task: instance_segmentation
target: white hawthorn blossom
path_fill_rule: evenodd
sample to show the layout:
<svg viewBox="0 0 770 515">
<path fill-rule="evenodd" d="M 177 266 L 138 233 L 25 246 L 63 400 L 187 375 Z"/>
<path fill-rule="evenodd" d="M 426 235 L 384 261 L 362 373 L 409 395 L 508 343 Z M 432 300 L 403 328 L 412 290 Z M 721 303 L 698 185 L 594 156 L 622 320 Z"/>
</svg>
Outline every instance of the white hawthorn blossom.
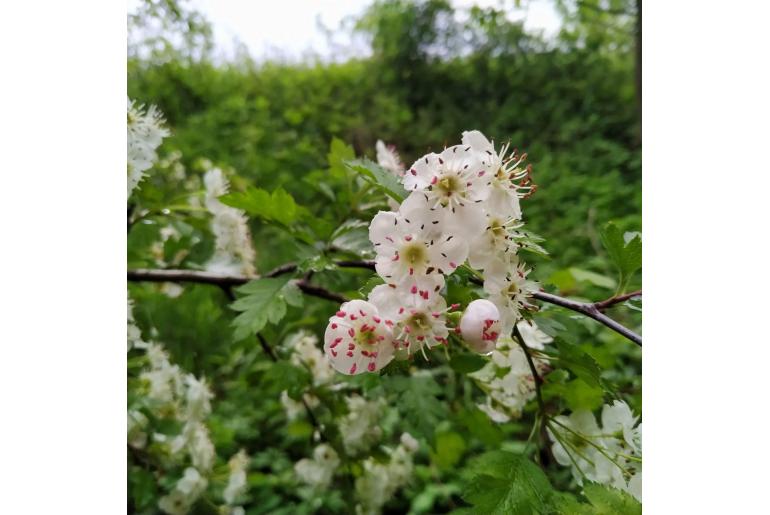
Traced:
<svg viewBox="0 0 770 515">
<path fill-rule="evenodd" d="M 489 300 L 495 304 L 499 310 L 502 329 L 502 333 L 509 334 L 520 317 L 520 311 L 532 306 L 529 300 L 532 293 L 538 290 L 539 286 L 536 282 L 528 280 L 527 276 L 530 271 L 516 256 L 512 256 L 511 262 L 495 261 L 486 268 L 485 273 L 484 290 L 489 296 Z"/>
<path fill-rule="evenodd" d="M 214 255 L 206 266 L 208 270 L 219 273 L 252 276 L 256 273 L 254 263 L 256 254 L 252 243 L 251 234 L 243 211 L 223 204 L 217 199 L 229 191 L 229 183 L 220 168 L 211 168 L 204 174 L 204 182 L 206 190 L 205 201 L 206 207 L 212 215 L 211 228 L 216 238 Z"/>
<path fill-rule="evenodd" d="M 514 418 L 519 418 L 525 405 L 535 397 L 536 391 L 534 378 L 525 354 L 520 345 L 509 336 L 505 335 L 498 339 L 497 346 L 491 353 L 489 362 L 479 370 L 468 375 L 487 393 L 486 402 L 477 406 L 488 415 L 490 419 L 498 423 L 507 422 Z M 547 369 L 546 363 L 537 358 L 532 358 L 536 369 L 540 375 Z"/>
<path fill-rule="evenodd" d="M 291 421 L 306 413 L 305 405 L 300 401 L 296 401 L 289 396 L 288 391 L 283 390 L 281 393 L 280 400 L 285 412 L 287 419 Z M 308 393 L 304 393 L 303 398 L 308 407 L 312 409 L 319 405 L 319 399 Z"/>
<path fill-rule="evenodd" d="M 403 183 L 406 190 L 413 193 L 409 197 L 423 198 L 428 208 L 440 213 L 458 235 L 468 237 L 475 236 L 483 226 L 484 213 L 482 203 L 488 198 L 491 191 L 491 179 L 488 172 L 489 158 L 487 154 L 473 150 L 470 146 L 458 145 L 444 149 L 440 154 L 432 153 L 419 158 L 404 174 Z"/>
<path fill-rule="evenodd" d="M 633 414 L 625 402 L 616 400 L 610 405 L 603 405 L 601 416 L 602 428 L 591 412 L 583 410 L 574 412 L 568 416 L 557 416 L 547 429 L 553 443 L 552 450 L 554 457 L 559 464 L 570 467 L 575 481 L 581 486 L 585 479 L 617 488 L 626 491 L 641 501 L 641 485 L 642 481 L 641 460 L 641 425 L 634 427 L 638 419 Z"/>
<path fill-rule="evenodd" d="M 511 155 L 508 155 L 509 144 L 503 145 L 499 151 L 495 151 L 494 146 L 479 130 L 462 132 L 462 144 L 470 146 L 473 150 L 487 155 L 486 163 L 491 181 L 491 190 L 486 203 L 486 209 L 503 217 L 519 220 L 522 218 L 519 199 L 531 193 L 534 187 L 530 180 L 531 167 L 519 167 L 526 159 L 526 154 L 520 155 L 514 150 Z"/>
<path fill-rule="evenodd" d="M 380 398 L 370 401 L 358 395 L 354 394 L 346 398 L 348 413 L 339 422 L 339 429 L 346 452 L 354 455 L 366 451 L 379 441 L 382 435 L 382 429 L 378 426 L 382 412 L 385 407 L 385 401 Z"/>
<path fill-rule="evenodd" d="M 517 253 L 518 245 L 514 239 L 514 231 L 522 225 L 514 219 L 508 219 L 501 216 L 496 212 L 490 211 L 485 213 L 485 229 L 471 241 L 468 259 L 470 266 L 476 269 L 483 270 L 496 261 L 506 262 L 510 261 L 509 256 Z"/>
<path fill-rule="evenodd" d="M 333 478 L 334 474 L 340 463 L 339 457 L 333 448 L 327 444 L 321 444 L 314 449 L 312 459 L 304 458 L 295 464 L 294 469 L 296 475 L 299 481 L 309 486 L 315 491 L 321 491 L 327 488 L 330 484 Z"/>
<path fill-rule="evenodd" d="M 319 385 L 328 383 L 332 381 L 335 375 L 334 370 L 318 346 L 318 338 L 314 335 L 306 331 L 300 331 L 290 336 L 287 340 L 285 344 L 291 351 L 290 362 L 294 365 L 301 368 L 305 368 L 310 371 L 315 385 Z"/>
<path fill-rule="evenodd" d="M 478 299 L 471 302 L 462 316 L 460 323 L 460 328 L 463 339 L 470 348 L 479 353 L 485 354 L 491 352 L 494 348 L 500 333 L 500 316 L 498 308 L 491 302 L 485 299 Z"/>
<path fill-rule="evenodd" d="M 375 248 L 376 255 L 375 264 L 378 274 L 388 282 L 400 282 L 410 276 L 435 273 L 450 275 L 468 256 L 468 244 L 464 239 L 443 231 L 440 214 L 432 211 L 420 203 L 419 199 L 415 202 L 404 201 L 399 212 L 379 212 L 372 221 L 369 228 L 369 238 Z"/>
<path fill-rule="evenodd" d="M 249 459 L 244 450 L 241 450 L 229 460 L 228 465 L 230 472 L 227 484 L 223 492 L 223 498 L 227 505 L 234 505 L 237 499 L 245 493 L 248 487 L 247 482 L 247 477 L 246 473 L 249 463 Z"/>
<path fill-rule="evenodd" d="M 522 320 L 516 324 L 517 329 L 524 340 L 525 345 L 530 349 L 543 350 L 545 345 L 552 342 L 553 338 L 541 330 L 534 321 Z"/>
<path fill-rule="evenodd" d="M 425 355 L 425 347 L 430 348 L 440 344 L 447 344 L 449 332 L 445 315 L 448 310 L 445 300 L 439 292 L 444 282 L 442 277 L 435 275 L 407 278 L 399 285 L 386 284 L 375 287 L 369 295 L 369 301 L 379 307 L 381 313 L 393 322 L 393 345 L 399 359 L 420 351 Z"/>
<path fill-rule="evenodd" d="M 136 106 L 132 100 L 128 99 L 127 110 L 127 174 L 128 198 L 145 175 L 145 171 L 151 168 L 157 158 L 156 149 L 169 134 L 168 130 L 162 126 L 163 122 L 162 116 L 155 106 L 151 106 L 146 109 L 142 106 Z"/>
<path fill-rule="evenodd" d="M 170 493 L 159 500 L 158 506 L 161 510 L 170 515 L 185 515 L 206 489 L 208 484 L 207 479 L 201 475 L 195 468 L 189 467 L 184 472 L 183 477 L 179 479 L 174 488 Z"/>
<path fill-rule="evenodd" d="M 384 463 L 379 462 L 372 458 L 367 458 L 363 463 L 363 474 L 356 479 L 355 486 L 357 496 L 359 503 L 356 507 L 356 514 L 361 515 L 377 515 L 381 513 L 383 507 L 393 496 L 397 491 L 408 483 L 411 477 L 413 469 L 412 457 L 419 447 L 417 442 L 409 433 L 404 433 L 401 437 L 401 443 L 397 448 L 389 452 L 390 458 L 388 462 Z"/>
<path fill-rule="evenodd" d="M 381 140 L 377 140 L 376 145 L 377 160 L 378 164 L 398 177 L 403 177 L 405 170 L 400 158 L 393 145 L 387 145 Z"/>
<path fill-rule="evenodd" d="M 335 315 L 330 318 L 324 337 L 324 350 L 335 370 L 344 374 L 353 375 L 369 372 L 374 372 L 386 366 L 393 358 L 394 349 L 392 341 L 392 320 L 383 318 L 374 304 L 361 300 L 353 300 L 343 304 Z"/>
</svg>

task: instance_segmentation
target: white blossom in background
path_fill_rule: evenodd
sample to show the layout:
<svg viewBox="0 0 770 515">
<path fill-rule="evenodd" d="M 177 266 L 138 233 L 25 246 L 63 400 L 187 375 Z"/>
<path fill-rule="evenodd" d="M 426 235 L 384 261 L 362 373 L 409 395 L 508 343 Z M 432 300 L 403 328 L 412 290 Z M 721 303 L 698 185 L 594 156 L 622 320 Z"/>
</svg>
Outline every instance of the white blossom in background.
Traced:
<svg viewBox="0 0 770 515">
<path fill-rule="evenodd" d="M 133 302 L 129 297 L 127 301 L 127 349 L 129 352 L 132 348 L 137 347 L 144 348 L 147 344 L 142 339 L 141 331 L 135 322 L 133 312 Z"/>
<path fill-rule="evenodd" d="M 471 349 L 479 353 L 485 354 L 490 352 L 494 349 L 501 330 L 499 309 L 491 302 L 485 299 L 478 299 L 471 302 L 462 316 L 460 323 L 460 328 L 463 340 L 468 344 Z"/>
<path fill-rule="evenodd" d="M 151 106 L 146 109 L 142 106 L 136 106 L 129 98 L 127 106 L 127 178 L 128 198 L 145 175 L 145 171 L 151 168 L 157 158 L 156 149 L 169 134 L 168 130 L 162 126 L 163 122 L 162 116 L 155 106 Z"/>
<path fill-rule="evenodd" d="M 249 463 L 249 459 L 244 450 L 241 450 L 229 460 L 228 465 L 230 472 L 227 484 L 223 492 L 223 498 L 228 506 L 236 504 L 236 500 L 244 494 L 248 488 L 247 481 L 247 470 Z"/>
<path fill-rule="evenodd" d="M 382 318 L 377 307 L 363 300 L 354 300 L 342 304 L 339 310 L 329 321 L 324 338 L 324 350 L 334 369 L 344 374 L 353 375 L 379 370 L 389 363 L 393 358 L 394 349 L 392 343 L 392 321 Z"/>
<path fill-rule="evenodd" d="M 486 402 L 478 406 L 492 420 L 499 423 L 507 422 L 515 418 L 519 418 L 525 405 L 536 396 L 535 381 L 524 352 L 518 344 L 510 336 L 503 336 L 498 339 L 497 346 L 492 352 L 490 361 L 478 371 L 469 374 L 487 394 Z M 532 358 L 536 368 L 541 375 L 547 368 L 546 363 L 537 358 Z"/>
<path fill-rule="evenodd" d="M 208 480 L 204 477 L 194 468 L 188 467 L 184 472 L 183 476 L 176 484 L 171 492 L 159 500 L 158 507 L 163 511 L 171 515 L 181 515 L 186 514 L 206 489 L 208 485 Z"/>
<path fill-rule="evenodd" d="M 390 452 L 390 460 L 386 463 L 381 463 L 372 458 L 367 458 L 363 463 L 363 474 L 357 478 L 355 484 L 356 494 L 359 502 L 356 507 L 356 514 L 361 515 L 376 515 L 381 513 L 383 507 L 393 496 L 397 491 L 408 483 L 412 475 L 413 467 L 412 456 L 420 446 L 409 433 L 404 433 L 401 438 L 401 443 L 396 449 Z"/>
<path fill-rule="evenodd" d="M 128 424 L 128 445 L 135 448 L 140 449 L 144 448 L 147 442 L 148 435 L 145 431 L 149 421 L 143 413 L 137 410 L 129 410 L 127 418 Z"/>
<path fill-rule="evenodd" d="M 320 491 L 326 488 L 331 484 L 334 474 L 340 463 L 338 455 L 330 445 L 326 444 L 321 444 L 314 449 L 312 458 L 304 458 L 296 463 L 294 469 L 296 475 L 299 481 L 309 486 L 315 491 Z"/>
<path fill-rule="evenodd" d="M 323 352 L 318 346 L 319 342 L 317 336 L 305 331 L 301 331 L 288 337 L 285 346 L 291 350 L 290 362 L 294 365 L 301 368 L 305 368 L 310 371 L 315 385 L 321 385 L 331 382 L 335 376 L 335 372 Z"/>
<path fill-rule="evenodd" d="M 398 177 L 403 177 L 405 170 L 400 158 L 393 145 L 387 145 L 381 140 L 377 140 L 376 145 L 376 152 L 378 164 Z"/>
<path fill-rule="evenodd" d="M 212 215 L 211 228 L 216 238 L 214 255 L 206 266 L 207 270 L 224 274 L 254 276 L 256 272 L 254 263 L 256 254 L 252 243 L 251 234 L 243 211 L 223 204 L 217 199 L 229 191 L 229 183 L 224 174 L 219 168 L 211 168 L 204 174 L 204 183 L 206 191 L 205 200 L 205 206 Z"/>
<path fill-rule="evenodd" d="M 280 400 L 288 420 L 294 420 L 306 413 L 306 409 L 302 402 L 296 401 L 290 397 L 287 391 L 282 391 L 281 393 Z M 319 405 L 319 399 L 308 393 L 304 393 L 303 397 L 309 408 L 313 409 Z"/>
<path fill-rule="evenodd" d="M 526 346 L 531 349 L 544 350 L 545 345 L 552 342 L 553 338 L 544 332 L 533 321 L 523 320 L 517 323 L 516 326 L 523 339 Z"/>
<path fill-rule="evenodd" d="M 385 401 L 381 398 L 369 401 L 358 395 L 354 394 L 346 398 L 348 413 L 339 422 L 339 429 L 346 452 L 353 455 L 366 451 L 379 441 L 383 432 L 379 426 L 380 417 L 385 407 Z"/>
<path fill-rule="evenodd" d="M 588 411 L 577 411 L 568 416 L 557 416 L 547 430 L 553 443 L 552 450 L 554 457 L 559 464 L 570 468 L 575 481 L 581 486 L 585 480 L 608 485 L 626 491 L 641 501 L 642 470 L 641 463 L 641 425 L 635 426 L 638 420 L 625 402 L 616 400 L 610 405 L 603 405 L 600 427 L 592 413 Z"/>
</svg>

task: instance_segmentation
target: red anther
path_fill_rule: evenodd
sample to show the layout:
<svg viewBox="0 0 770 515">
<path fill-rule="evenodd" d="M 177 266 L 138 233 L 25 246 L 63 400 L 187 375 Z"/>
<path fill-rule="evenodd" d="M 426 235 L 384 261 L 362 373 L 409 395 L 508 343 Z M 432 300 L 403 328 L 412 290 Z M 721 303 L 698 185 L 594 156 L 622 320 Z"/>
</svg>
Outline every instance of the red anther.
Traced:
<svg viewBox="0 0 770 515">
<path fill-rule="evenodd" d="M 431 179 L 431 184 L 434 185 L 438 182 L 438 178 L 437 176 L 433 176 L 432 181 Z"/>
<path fill-rule="evenodd" d="M 413 285 L 410 291 L 411 291 L 412 295 L 413 294 L 417 293 L 418 290 L 416 285 Z"/>
<path fill-rule="evenodd" d="M 348 350 L 354 350 L 355 348 L 355 344 L 353 343 L 349 343 L 348 346 Z"/>
<path fill-rule="evenodd" d="M 357 366 L 357 364 L 355 363 L 351 366 L 349 374 L 354 374 L 356 370 Z"/>
<path fill-rule="evenodd" d="M 354 353 L 351 351 L 349 351 L 345 354 L 349 357 L 353 357 Z"/>
<path fill-rule="evenodd" d="M 450 310 L 452 310 L 456 309 L 460 307 L 460 305 L 459 303 L 455 303 L 450 306 Z"/>
<path fill-rule="evenodd" d="M 382 320 L 378 317 L 374 316 L 372 317 L 375 322 L 379 324 L 381 321 Z"/>
<path fill-rule="evenodd" d="M 392 320 L 387 319 L 386 321 L 385 319 L 385 324 L 388 326 L 393 326 L 394 324 Z"/>
<path fill-rule="evenodd" d="M 409 274 L 410 276 L 414 274 L 414 270 L 413 268 L 409 268 Z"/>
<path fill-rule="evenodd" d="M 385 238 L 392 243 L 395 241 L 389 236 L 386 236 Z"/>
<path fill-rule="evenodd" d="M 411 328 L 409 326 L 405 326 L 404 329 L 404 331 L 408 334 L 412 333 L 411 332 Z"/>
<path fill-rule="evenodd" d="M 377 341 L 381 341 L 385 339 L 385 336 L 381 335 L 380 335 L 378 336 L 377 337 Z"/>
<path fill-rule="evenodd" d="M 424 341 L 425 337 L 424 339 L 424 336 L 417 336 L 416 340 L 417 339 L 419 341 Z"/>
<path fill-rule="evenodd" d="M 407 242 L 412 240 L 414 238 L 410 235 L 406 235 L 404 238 Z"/>
<path fill-rule="evenodd" d="M 378 355 L 378 353 L 376 350 L 375 352 L 371 352 L 370 355 L 372 357 L 376 359 Z"/>
<path fill-rule="evenodd" d="M 418 175 L 417 174 L 416 170 L 412 169 L 410 169 L 410 173 L 414 176 Z"/>
<path fill-rule="evenodd" d="M 399 255 L 396 253 L 392 259 L 392 261 L 398 261 L 399 259 Z"/>
<path fill-rule="evenodd" d="M 338 325 L 336 323 L 332 323 L 331 326 L 332 329 L 337 329 Z"/>
<path fill-rule="evenodd" d="M 483 170 L 477 173 L 478 177 L 482 177 L 485 173 L 485 171 Z"/>
<path fill-rule="evenodd" d="M 472 182 L 467 182 L 466 185 L 468 187 L 472 186 Z"/>
<path fill-rule="evenodd" d="M 330 348 L 334 348 L 335 347 L 342 341 L 342 337 L 337 337 L 330 346 Z"/>
<path fill-rule="evenodd" d="M 359 310 L 359 312 L 362 317 L 366 317 L 366 313 L 364 312 L 362 311 L 364 310 Z"/>
<path fill-rule="evenodd" d="M 453 268 L 457 268 L 458 265 L 456 263 L 452 262 L 450 262 L 449 265 Z"/>
<path fill-rule="evenodd" d="M 355 335 L 355 330 L 352 328 L 351 327 L 348 331 L 348 333 L 350 337 L 354 337 Z"/>
<path fill-rule="evenodd" d="M 372 372 L 375 370 L 375 362 L 370 362 L 368 365 L 368 369 L 371 373 Z"/>
<path fill-rule="evenodd" d="M 355 317 L 357 316 L 351 313 L 349 316 L 350 320 L 355 320 L 359 317 Z"/>
<path fill-rule="evenodd" d="M 361 353 L 363 356 L 368 357 L 370 356 L 370 353 L 368 351 L 364 350 L 362 350 Z"/>
<path fill-rule="evenodd" d="M 404 307 L 400 307 L 398 313 L 398 314 L 402 314 L 404 311 Z"/>
<path fill-rule="evenodd" d="M 460 326 L 458 326 L 454 328 L 455 333 L 460 334 L 461 334 L 461 331 Z"/>
<path fill-rule="evenodd" d="M 333 357 L 337 357 L 337 351 L 336 351 L 332 349 L 333 350 L 330 350 L 331 353 Z"/>
<path fill-rule="evenodd" d="M 440 313 L 437 312 L 433 312 L 432 315 L 434 318 L 438 318 L 440 317 Z"/>
<path fill-rule="evenodd" d="M 345 317 L 346 315 L 346 313 L 344 311 L 340 310 L 336 313 L 336 316 L 341 317 Z"/>
</svg>

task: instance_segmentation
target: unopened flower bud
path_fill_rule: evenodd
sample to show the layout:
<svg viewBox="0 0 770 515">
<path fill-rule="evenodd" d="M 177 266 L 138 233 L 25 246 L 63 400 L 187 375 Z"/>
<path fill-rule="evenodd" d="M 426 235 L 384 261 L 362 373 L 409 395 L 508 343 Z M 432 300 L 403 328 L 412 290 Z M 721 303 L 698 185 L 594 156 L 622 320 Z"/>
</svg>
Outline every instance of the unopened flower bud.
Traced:
<svg viewBox="0 0 770 515">
<path fill-rule="evenodd" d="M 489 353 L 494 349 L 501 330 L 500 315 L 497 307 L 490 301 L 483 299 L 479 299 L 470 303 L 462 317 L 460 324 L 461 335 L 468 346 L 476 352 L 483 354 Z"/>
</svg>

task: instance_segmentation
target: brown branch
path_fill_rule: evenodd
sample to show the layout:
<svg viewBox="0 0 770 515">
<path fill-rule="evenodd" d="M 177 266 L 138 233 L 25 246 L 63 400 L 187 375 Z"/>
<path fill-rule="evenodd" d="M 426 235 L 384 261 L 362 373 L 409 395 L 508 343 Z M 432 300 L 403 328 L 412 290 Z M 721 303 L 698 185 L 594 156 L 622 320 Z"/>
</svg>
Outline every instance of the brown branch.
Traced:
<svg viewBox="0 0 770 515">
<path fill-rule="evenodd" d="M 225 290 L 234 286 L 238 286 L 258 277 L 252 278 L 244 276 L 227 276 L 204 271 L 171 269 L 167 270 L 157 269 L 134 269 L 127 271 L 127 280 L 132 281 L 157 282 L 186 282 L 215 285 Z M 305 294 L 341 303 L 346 302 L 347 298 L 339 294 L 309 283 L 303 280 L 299 280 L 296 285 Z M 265 277 L 274 277 L 269 275 Z"/>
<path fill-rule="evenodd" d="M 533 292 L 533 297 L 541 301 L 560 306 L 583 314 L 605 325 L 640 346 L 642 346 L 642 339 L 639 335 L 607 316 L 597 309 L 594 304 L 590 304 L 571 300 L 541 291 Z"/>
<path fill-rule="evenodd" d="M 600 302 L 593 303 L 593 306 L 600 311 L 603 311 L 615 305 L 630 299 L 634 297 L 642 297 L 642 290 L 638 290 L 633 292 L 621 295 L 617 295 Z"/>
</svg>

